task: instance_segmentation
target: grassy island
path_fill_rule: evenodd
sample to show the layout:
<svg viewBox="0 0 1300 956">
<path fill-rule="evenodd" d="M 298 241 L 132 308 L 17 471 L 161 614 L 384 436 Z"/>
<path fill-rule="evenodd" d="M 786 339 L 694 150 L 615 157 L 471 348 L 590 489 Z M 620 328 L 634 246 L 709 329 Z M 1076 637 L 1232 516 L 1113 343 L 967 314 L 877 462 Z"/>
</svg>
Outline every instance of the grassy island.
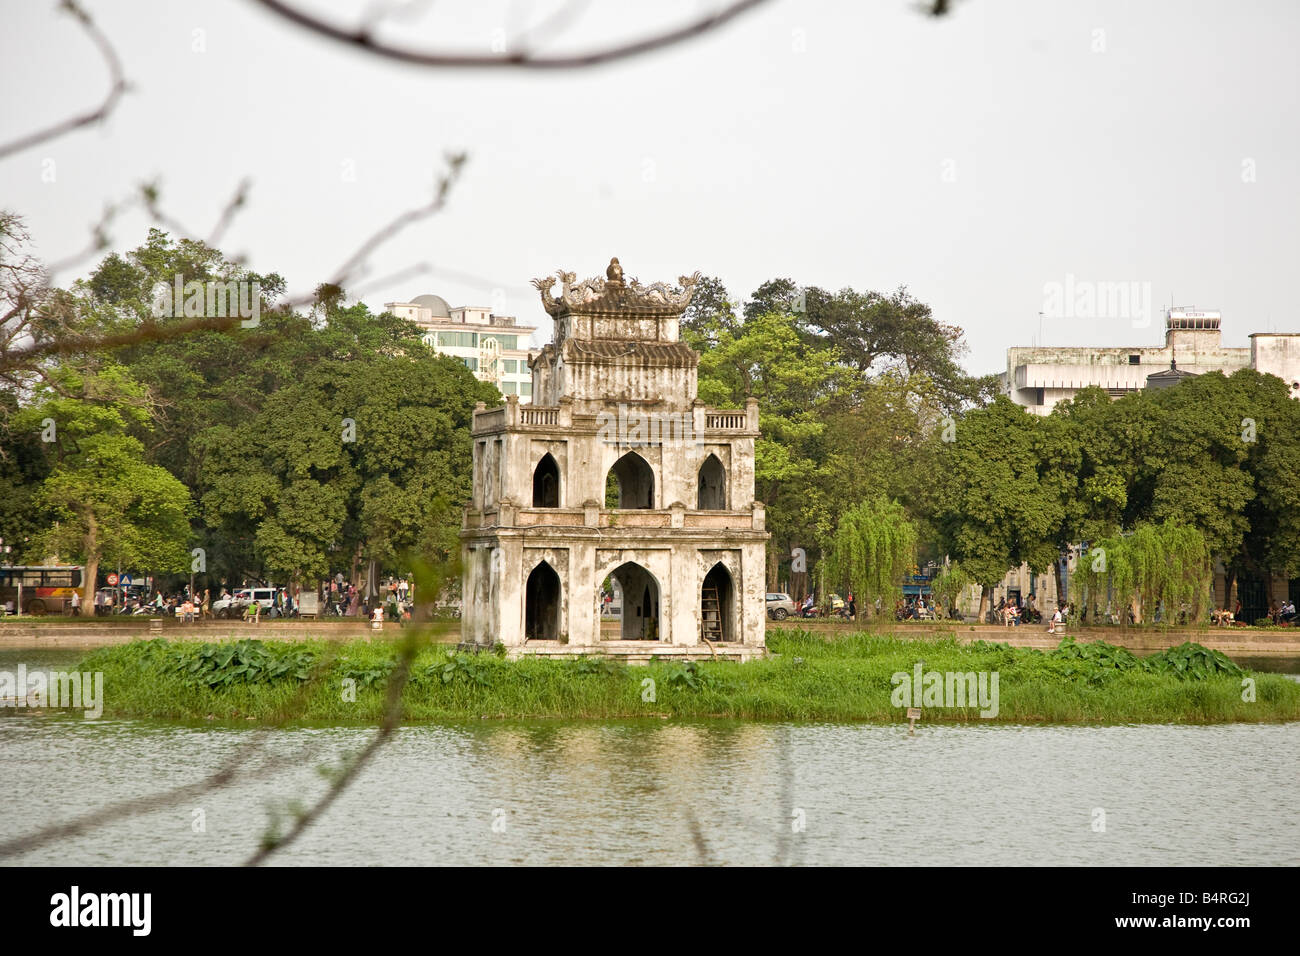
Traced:
<svg viewBox="0 0 1300 956">
<path fill-rule="evenodd" d="M 1221 654 L 1189 643 L 1146 659 L 1103 642 L 1077 643 L 1069 638 L 1049 652 L 984 642 L 961 644 L 952 636 L 931 640 L 906 640 L 863 633 L 827 638 L 805 632 L 776 630 L 769 634 L 770 659 L 748 662 L 657 663 L 628 667 L 607 659 L 509 661 L 491 654 L 469 655 L 435 644 L 419 650 L 402 700 L 405 722 L 492 718 L 618 718 L 655 717 L 904 722 L 908 705 L 924 704 L 923 721 L 953 723 L 1077 724 L 1274 722 L 1300 720 L 1300 684 L 1284 676 L 1246 672 Z M 78 669 L 104 672 L 105 716 L 198 720 L 361 724 L 380 721 L 387 684 L 397 662 L 397 647 L 389 643 L 174 643 L 156 639 L 104 648 L 87 655 Z M 953 695 L 928 697 L 932 674 L 965 675 L 972 692 L 965 706 L 953 706 Z M 997 677 L 996 714 L 984 718 L 974 692 L 977 678 Z M 927 682 L 921 700 L 902 699 L 922 686 L 922 671 Z"/>
</svg>

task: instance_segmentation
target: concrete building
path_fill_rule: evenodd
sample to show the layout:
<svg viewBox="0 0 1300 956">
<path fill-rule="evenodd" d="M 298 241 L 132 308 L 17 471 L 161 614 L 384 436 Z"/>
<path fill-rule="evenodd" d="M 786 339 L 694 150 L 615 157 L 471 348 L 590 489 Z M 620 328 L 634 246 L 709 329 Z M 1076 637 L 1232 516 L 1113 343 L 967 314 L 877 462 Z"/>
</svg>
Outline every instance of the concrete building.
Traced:
<svg viewBox="0 0 1300 956">
<path fill-rule="evenodd" d="M 532 379 L 529 362 L 536 351 L 529 349 L 530 337 L 537 327 L 519 325 L 514 317 L 494 315 L 488 307 L 476 306 L 451 307 L 439 296 L 425 293 L 408 302 L 388 302 L 384 308 L 395 315 L 412 321 L 425 330 L 424 341 L 439 352 L 460 359 L 482 380 L 496 385 L 504 395 L 517 395 L 521 404 L 532 402 Z"/>
<path fill-rule="evenodd" d="M 1229 375 L 1244 367 L 1280 376 L 1288 384 L 1293 397 L 1300 398 L 1300 333 L 1253 333 L 1250 347 L 1226 347 L 1221 344 L 1220 312 L 1175 307 L 1166 313 L 1164 346 L 1116 347 L 1013 347 L 1007 349 L 1007 368 L 1002 377 L 1003 392 L 1036 414 L 1047 415 L 1058 402 L 1072 398 L 1079 390 L 1093 385 L 1105 389 L 1113 397 L 1145 388 L 1173 384 L 1179 376 L 1168 373 L 1199 374 L 1216 371 Z"/>
<path fill-rule="evenodd" d="M 508 394 L 503 408 L 477 408 L 473 422 L 473 500 L 466 505 L 461 535 L 464 572 L 462 637 L 477 645 L 503 643 L 511 655 L 617 654 L 634 661 L 658 657 L 746 659 L 765 652 L 765 512 L 754 498 L 754 452 L 758 429 L 758 405 L 752 399 L 745 409 L 709 409 L 697 397 L 698 354 L 679 340 L 679 321 L 699 277 L 681 277 L 681 289 L 624 278 L 616 258 L 604 278 L 575 283 L 574 273 L 559 272 L 562 293 L 552 297 L 553 276 L 533 282 L 554 322 L 554 338 L 532 362 L 533 407 Z M 607 583 L 621 591 L 622 616 L 602 627 L 599 596 Z"/>
</svg>

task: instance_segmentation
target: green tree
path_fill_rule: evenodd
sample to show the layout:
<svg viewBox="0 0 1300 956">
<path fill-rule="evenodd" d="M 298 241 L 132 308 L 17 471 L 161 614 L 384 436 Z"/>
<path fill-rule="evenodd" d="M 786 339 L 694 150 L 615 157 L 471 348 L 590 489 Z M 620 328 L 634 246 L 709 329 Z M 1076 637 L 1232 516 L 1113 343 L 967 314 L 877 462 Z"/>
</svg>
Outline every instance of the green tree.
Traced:
<svg viewBox="0 0 1300 956">
<path fill-rule="evenodd" d="M 772 535 L 769 557 L 769 583 L 775 584 L 780 560 L 790 553 L 791 545 L 804 545 L 817 538 L 815 499 L 808 491 L 813 486 L 822 450 L 821 437 L 826 427 L 825 418 L 841 399 L 846 375 L 833 348 L 816 346 L 800 337 L 795 317 L 791 313 L 769 312 L 751 316 L 735 330 L 719 329 L 716 342 L 711 348 L 689 330 L 686 341 L 701 350 L 698 396 L 708 404 L 720 407 L 742 407 L 751 396 L 759 402 L 761 436 L 756 443 L 755 496 L 768 508 L 768 528 Z"/>
<path fill-rule="evenodd" d="M 33 403 L 13 415 L 13 428 L 42 434 L 51 466 L 34 497 L 38 507 L 47 510 L 53 523 L 33 536 L 26 550 L 27 560 L 39 562 L 52 553 L 84 564 L 83 603 L 92 605 L 98 569 L 103 560 L 164 574 L 186 570 L 190 564 L 188 510 L 191 498 L 185 486 L 163 468 L 146 463 L 144 444 L 127 432 L 129 422 L 142 428 L 147 420 L 143 389 L 118 366 L 107 366 L 90 375 L 77 375 L 64 368 L 51 374 L 51 385 L 38 392 Z"/>
<path fill-rule="evenodd" d="M 500 400 L 496 388 L 475 379 L 462 363 L 445 357 L 396 357 L 376 355 L 347 361 L 323 361 L 307 370 L 299 383 L 276 392 L 257 416 L 236 426 L 213 427 L 203 436 L 203 511 L 210 526 L 221 529 L 227 538 L 245 540 L 260 571 L 294 581 L 319 577 L 349 560 L 354 568 L 363 557 L 394 569 L 400 555 L 411 551 L 441 561 L 458 552 L 459 504 L 470 496 L 470 422 L 475 402 Z"/>
<path fill-rule="evenodd" d="M 1104 603 L 1115 603 L 1131 612 L 1135 623 L 1142 623 L 1145 615 L 1162 607 L 1165 623 L 1176 621 L 1184 609 L 1193 622 L 1201 619 L 1208 609 L 1210 589 L 1213 579 L 1211 552 L 1204 534 L 1195 527 L 1168 521 L 1157 524 L 1141 523 L 1131 532 L 1096 541 L 1080 559 L 1078 569 L 1071 579 L 1071 596 L 1079 606 L 1099 611 Z M 1121 623 L 1128 623 L 1128 614 L 1121 614 Z"/>
<path fill-rule="evenodd" d="M 827 572 L 833 582 L 849 585 L 860 607 L 870 608 L 878 598 L 887 612 L 901 594 L 902 579 L 915 564 L 917 530 L 900 504 L 877 496 L 862 502 L 842 515 L 828 549 Z"/>
<path fill-rule="evenodd" d="M 1037 573 L 1055 565 L 1067 513 L 1062 494 L 1068 486 L 1059 473 L 1071 458 L 1067 435 L 1051 431 L 1042 420 L 1000 396 L 991 406 L 966 412 L 955 424 L 952 442 L 944 442 L 941 470 L 933 500 L 933 520 L 942 548 L 983 588 L 979 612 L 981 621 L 992 588 L 1009 570 L 1025 562 Z"/>
</svg>

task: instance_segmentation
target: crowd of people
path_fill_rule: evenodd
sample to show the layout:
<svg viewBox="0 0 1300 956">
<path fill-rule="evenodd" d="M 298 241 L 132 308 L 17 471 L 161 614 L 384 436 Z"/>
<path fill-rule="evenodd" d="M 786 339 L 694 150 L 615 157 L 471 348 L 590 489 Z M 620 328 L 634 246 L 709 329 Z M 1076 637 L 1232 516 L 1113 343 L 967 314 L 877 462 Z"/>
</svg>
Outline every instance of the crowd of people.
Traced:
<svg viewBox="0 0 1300 956">
<path fill-rule="evenodd" d="M 97 590 L 94 596 L 94 616 L 102 616 L 117 614 L 147 614 L 168 617 L 179 617 L 186 623 L 204 617 L 213 617 L 210 588 L 201 592 L 185 587 L 179 591 L 165 594 L 157 590 L 152 598 L 137 589 L 126 589 L 123 593 L 114 588 L 104 588 Z M 80 595 L 75 591 L 71 603 L 73 615 L 79 615 L 81 607 Z"/>
<path fill-rule="evenodd" d="M 376 610 L 382 611 L 382 620 L 396 621 L 400 622 L 410 620 L 412 612 L 412 593 L 410 583 L 405 579 L 389 581 L 382 589 L 383 594 L 365 597 L 356 585 L 347 583 L 340 574 L 326 584 L 321 585 L 320 598 L 326 614 L 344 617 L 361 617 L 373 620 Z"/>
<path fill-rule="evenodd" d="M 301 609 L 300 589 L 293 592 L 287 587 L 262 587 L 247 585 L 234 591 L 223 587 L 214 600 L 210 588 L 191 590 L 187 585 L 171 592 L 155 591 L 150 598 L 148 590 L 137 586 L 126 588 L 106 587 L 96 590 L 93 599 L 93 614 L 99 617 L 120 614 L 165 617 L 187 623 L 217 617 L 240 617 L 255 623 L 263 617 L 298 617 Z M 411 618 L 413 594 L 408 580 L 392 580 L 385 584 L 380 595 L 365 597 L 357 585 L 346 582 L 341 575 L 320 585 L 317 595 L 323 612 L 328 615 L 372 619 L 376 611 L 381 611 L 384 620 L 403 621 Z M 67 606 L 74 617 L 83 614 L 80 591 L 74 591 Z"/>
<path fill-rule="evenodd" d="M 1297 613 L 1294 601 L 1288 598 L 1282 601 L 1280 605 L 1270 606 L 1269 617 L 1273 623 L 1277 625 L 1288 626 L 1296 624 Z"/>
</svg>

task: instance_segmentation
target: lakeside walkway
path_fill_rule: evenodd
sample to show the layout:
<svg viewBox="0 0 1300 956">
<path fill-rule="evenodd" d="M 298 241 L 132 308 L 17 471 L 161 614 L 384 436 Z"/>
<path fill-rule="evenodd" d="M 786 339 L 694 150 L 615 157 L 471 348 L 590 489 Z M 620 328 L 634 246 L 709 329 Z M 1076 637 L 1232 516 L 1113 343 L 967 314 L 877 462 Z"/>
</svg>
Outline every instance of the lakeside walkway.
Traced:
<svg viewBox="0 0 1300 956">
<path fill-rule="evenodd" d="M 904 638 L 912 636 L 926 638 L 944 634 L 953 634 L 964 643 L 981 640 L 1044 650 L 1055 648 L 1063 637 L 1070 636 L 1079 642 L 1102 641 L 1128 649 L 1139 655 L 1153 654 L 1190 641 L 1230 655 L 1265 657 L 1285 657 L 1300 656 L 1300 627 L 1273 629 L 1246 627 L 1219 628 L 1173 627 L 1069 626 L 1054 633 L 1047 632 L 1047 623 L 1012 627 L 947 621 L 927 622 L 814 622 L 806 629 L 815 633 L 836 633 L 863 630 Z M 787 626 L 797 627 L 811 623 L 788 621 Z"/>
</svg>

